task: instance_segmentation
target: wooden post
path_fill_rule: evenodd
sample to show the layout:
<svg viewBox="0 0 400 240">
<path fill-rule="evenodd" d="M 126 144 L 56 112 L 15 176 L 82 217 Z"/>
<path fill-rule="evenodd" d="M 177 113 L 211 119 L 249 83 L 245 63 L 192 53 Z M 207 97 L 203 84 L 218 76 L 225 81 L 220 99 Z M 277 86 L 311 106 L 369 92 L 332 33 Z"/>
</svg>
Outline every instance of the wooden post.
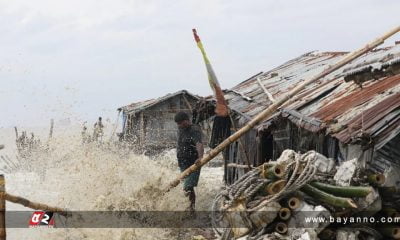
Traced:
<svg viewBox="0 0 400 240">
<path fill-rule="evenodd" d="M 140 135 L 139 140 L 140 138 L 139 143 L 142 148 L 144 145 L 145 135 L 145 131 L 144 127 L 145 129 L 144 119 L 144 115 L 143 111 L 141 112 L 140 113 L 140 126 L 139 133 Z"/>
<path fill-rule="evenodd" d="M 0 240 L 5 240 L 6 238 L 6 223 L 5 216 L 6 212 L 5 193 L 5 178 L 3 174 L 1 174 L 0 177 Z"/>
<path fill-rule="evenodd" d="M 400 31 L 400 26 L 397 27 L 359 49 L 347 55 L 338 62 L 315 76 L 305 81 L 288 92 L 288 93 L 277 100 L 271 105 L 256 116 L 243 127 L 226 139 L 216 147 L 209 152 L 201 159 L 181 173 L 175 180 L 174 179 L 164 191 L 167 192 L 178 185 L 186 177 L 197 170 L 216 156 L 224 149 L 243 135 L 259 123 L 264 120 L 270 117 L 285 103 L 292 98 L 310 84 L 324 77 L 347 64 L 362 55 L 383 43 L 389 37 Z"/>
</svg>

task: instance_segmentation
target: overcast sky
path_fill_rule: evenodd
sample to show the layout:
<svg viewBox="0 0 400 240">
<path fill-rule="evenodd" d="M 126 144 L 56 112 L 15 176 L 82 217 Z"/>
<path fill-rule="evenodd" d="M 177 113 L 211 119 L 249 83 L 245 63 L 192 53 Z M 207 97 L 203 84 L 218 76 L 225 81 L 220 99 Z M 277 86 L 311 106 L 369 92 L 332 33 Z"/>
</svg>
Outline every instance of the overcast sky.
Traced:
<svg viewBox="0 0 400 240">
<path fill-rule="evenodd" d="M 178 1 L 126 0 L 78 0 L 0 0 L 0 104 L 1 110 L 0 127 L 36 125 L 48 125 L 50 117 L 57 120 L 69 118 L 73 121 L 94 121 L 100 115 L 115 121 L 117 108 L 132 102 L 160 96 L 182 89 L 201 95 L 211 94 L 201 56 L 194 42 L 191 29 L 197 29 L 223 88 L 229 88 L 261 71 L 266 71 L 292 58 L 313 50 L 328 51 L 350 51 L 361 46 L 399 24 L 400 0 L 341 0 L 329 1 L 313 0 L 271 1 L 263 0 L 245 1 L 225 0 Z M 400 36 L 396 35 L 387 41 L 387 45 L 393 45 L 395 40 L 400 40 Z"/>
</svg>

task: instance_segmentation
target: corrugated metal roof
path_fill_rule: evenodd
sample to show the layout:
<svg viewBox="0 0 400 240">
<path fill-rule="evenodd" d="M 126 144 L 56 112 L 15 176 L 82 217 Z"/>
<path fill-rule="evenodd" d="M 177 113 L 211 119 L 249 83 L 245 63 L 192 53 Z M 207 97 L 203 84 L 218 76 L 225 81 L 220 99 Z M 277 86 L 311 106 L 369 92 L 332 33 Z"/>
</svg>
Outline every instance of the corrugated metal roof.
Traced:
<svg viewBox="0 0 400 240">
<path fill-rule="evenodd" d="M 392 125 L 400 122 L 400 75 L 390 76 L 364 82 L 362 88 L 353 82 L 345 82 L 343 77 L 361 72 L 380 70 L 384 67 L 398 62 L 400 58 L 400 46 L 396 46 L 375 50 L 342 67 L 324 78 L 308 86 L 296 96 L 300 97 L 295 101 L 283 106 L 284 110 L 282 114 L 298 125 L 313 131 L 317 131 L 327 128 L 328 132 L 332 134 L 344 143 L 356 142 L 361 136 L 368 136 L 373 140 L 379 142 L 384 141 L 383 137 L 391 134 L 385 130 L 393 127 Z M 328 66 L 336 63 L 347 54 L 343 52 L 311 52 L 289 61 L 276 68 L 245 81 L 232 88 L 231 91 L 226 91 L 226 98 L 231 108 L 244 114 L 251 118 L 259 113 L 271 104 L 271 102 L 255 78 L 259 77 L 262 83 L 268 91 L 276 99 L 308 79 L 325 70 Z M 307 123 L 301 122 L 307 119 Z"/>
<path fill-rule="evenodd" d="M 134 113 L 142 111 L 159 103 L 176 96 L 178 95 L 185 94 L 197 99 L 199 99 L 199 97 L 193 94 L 192 94 L 185 90 L 181 90 L 179 91 L 174 93 L 170 93 L 162 97 L 161 97 L 154 99 L 150 99 L 138 102 L 133 103 L 122 107 L 118 108 L 118 111 L 122 111 L 126 113 Z"/>
</svg>

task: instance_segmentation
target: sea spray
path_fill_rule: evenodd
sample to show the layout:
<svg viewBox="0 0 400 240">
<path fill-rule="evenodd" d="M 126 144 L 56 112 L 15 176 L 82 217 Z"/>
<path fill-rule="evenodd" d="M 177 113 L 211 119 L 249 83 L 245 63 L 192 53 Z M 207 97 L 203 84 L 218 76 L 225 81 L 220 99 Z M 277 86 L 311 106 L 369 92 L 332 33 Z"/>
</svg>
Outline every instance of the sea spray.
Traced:
<svg viewBox="0 0 400 240">
<path fill-rule="evenodd" d="M 135 154 L 115 144 L 101 143 L 82 144 L 78 134 L 74 136 L 66 133 L 55 136 L 50 142 L 44 142 L 42 147 L 26 158 L 15 159 L 22 166 L 6 176 L 6 189 L 11 193 L 25 197 L 31 200 L 76 211 L 181 211 L 186 209 L 189 203 L 181 188 L 177 188 L 167 194 L 163 195 L 162 190 L 168 182 L 179 173 L 174 150 L 168 151 L 156 157 Z M 186 239 L 190 233 L 196 234 L 196 230 L 143 228 L 127 229 L 91 229 L 85 228 L 67 229 L 58 228 L 54 229 L 7 229 L 8 239 L 39 239 L 43 238 L 58 239 Z M 222 184 L 223 169 L 203 167 L 198 190 L 197 210 L 209 210 L 212 199 Z M 7 210 L 28 210 L 14 204 L 7 204 Z"/>
</svg>

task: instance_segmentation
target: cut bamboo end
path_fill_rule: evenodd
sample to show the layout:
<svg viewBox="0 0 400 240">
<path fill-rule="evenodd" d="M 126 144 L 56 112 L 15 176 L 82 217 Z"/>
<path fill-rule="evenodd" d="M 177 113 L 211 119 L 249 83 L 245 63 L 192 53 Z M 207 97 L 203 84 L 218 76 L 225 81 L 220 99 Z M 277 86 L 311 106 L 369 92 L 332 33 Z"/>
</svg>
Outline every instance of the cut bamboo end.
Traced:
<svg viewBox="0 0 400 240">
<path fill-rule="evenodd" d="M 288 200 L 288 205 L 290 209 L 294 210 L 299 208 L 301 204 L 301 200 L 300 199 L 296 197 L 293 197 Z"/>
<path fill-rule="evenodd" d="M 350 208 L 356 208 L 354 209 L 358 208 L 357 204 L 351 199 L 346 200 L 348 201 L 348 204 Z"/>
<path fill-rule="evenodd" d="M 289 208 L 282 208 L 280 209 L 278 214 L 281 219 L 284 220 L 288 220 L 291 216 L 291 212 Z"/>
<path fill-rule="evenodd" d="M 384 184 L 386 180 L 386 178 L 384 174 L 372 174 L 368 176 L 368 182 L 370 182 L 372 184 L 378 185 L 380 186 Z"/>
<path fill-rule="evenodd" d="M 392 231 L 392 234 L 393 238 L 398 239 L 400 239 L 400 227 L 396 228 L 395 227 Z"/>
<path fill-rule="evenodd" d="M 271 164 L 267 164 L 263 165 L 262 175 L 264 178 L 273 179 L 279 179 L 284 177 L 285 175 L 285 167 L 287 167 L 283 164 L 276 164 L 271 166 Z"/>
<path fill-rule="evenodd" d="M 285 166 L 281 164 L 277 165 L 274 168 L 274 173 L 276 177 L 280 178 L 284 177 L 285 173 Z"/>
<path fill-rule="evenodd" d="M 275 231 L 281 234 L 283 234 L 287 233 L 288 229 L 288 228 L 287 224 L 282 222 L 279 222 L 276 224 Z"/>
<path fill-rule="evenodd" d="M 279 193 L 286 185 L 287 182 L 284 180 L 279 180 L 277 181 L 272 183 L 268 185 L 266 189 L 267 193 L 271 195 Z"/>
</svg>

